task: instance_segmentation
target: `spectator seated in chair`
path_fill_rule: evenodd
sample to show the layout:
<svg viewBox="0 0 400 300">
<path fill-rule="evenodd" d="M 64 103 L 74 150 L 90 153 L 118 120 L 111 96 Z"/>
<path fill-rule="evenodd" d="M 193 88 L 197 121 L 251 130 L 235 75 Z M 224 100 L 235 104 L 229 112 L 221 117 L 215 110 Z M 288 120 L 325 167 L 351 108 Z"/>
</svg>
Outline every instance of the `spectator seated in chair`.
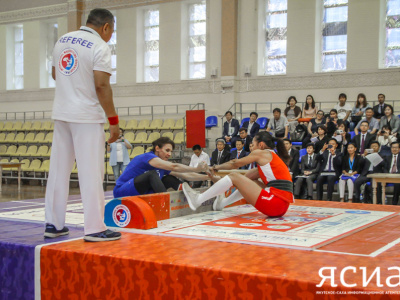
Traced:
<svg viewBox="0 0 400 300">
<path fill-rule="evenodd" d="M 311 200 L 313 196 L 313 183 L 317 178 L 320 166 L 316 158 L 318 156 L 314 153 L 315 145 L 311 143 L 306 146 L 307 153 L 301 157 L 301 172 L 295 184 L 295 188 L 294 193 L 296 199 L 300 199 L 302 189 L 305 182 L 307 189 L 306 188 L 307 193 L 306 196 L 308 200 Z M 305 200 L 305 197 L 301 198 Z"/>
<path fill-rule="evenodd" d="M 229 150 L 226 149 L 225 144 L 225 140 L 223 139 L 218 139 L 216 142 L 216 149 L 212 152 L 210 164 L 211 164 L 211 166 L 215 165 L 219 165 L 224 163 L 230 160 L 230 154 Z"/>
<path fill-rule="evenodd" d="M 317 199 L 322 200 L 323 196 L 323 184 L 327 183 L 328 186 L 327 191 L 327 200 L 332 201 L 333 192 L 335 183 L 339 178 L 342 173 L 341 167 L 343 154 L 337 150 L 338 144 L 336 139 L 331 138 L 328 143 L 323 146 L 316 159 L 320 162 L 320 168 L 318 177 L 317 182 Z"/>
<path fill-rule="evenodd" d="M 233 140 L 232 141 L 233 144 L 231 145 L 236 145 L 236 141 L 240 140 L 242 141 L 244 145 L 244 149 L 246 152 L 250 152 L 250 151 L 249 147 L 252 141 L 252 136 L 251 138 L 248 134 L 248 130 L 244 127 L 241 127 L 239 130 L 239 137 L 238 137 Z"/>
<path fill-rule="evenodd" d="M 250 115 L 250 120 L 244 122 L 241 129 L 239 129 L 239 133 L 242 128 L 246 128 L 249 136 L 252 138 L 253 138 L 256 133 L 259 132 L 260 128 L 260 126 L 256 121 L 258 118 L 258 113 L 256 112 L 251 112 Z"/>
<path fill-rule="evenodd" d="M 249 153 L 244 150 L 244 145 L 242 140 L 237 140 L 236 143 L 236 150 L 232 151 L 230 156 L 230 160 L 237 159 L 239 159 L 247 156 Z M 239 168 L 244 170 L 248 169 L 248 165 L 246 165 Z"/>
<path fill-rule="evenodd" d="M 289 124 L 289 132 L 291 136 L 295 130 L 296 126 L 298 125 L 298 121 L 297 121 L 301 116 L 301 109 L 300 107 L 296 105 L 297 101 L 296 97 L 292 96 L 288 98 L 286 110 L 285 108 L 284 113 L 284 114 Z"/>
<path fill-rule="evenodd" d="M 288 121 L 286 117 L 281 115 L 281 111 L 280 108 L 274 108 L 273 113 L 274 117 L 270 119 L 266 130 L 268 132 L 273 136 L 277 138 L 287 138 L 288 136 L 288 129 L 289 125 Z"/>
<path fill-rule="evenodd" d="M 359 94 L 358 94 L 356 103 L 352 110 L 351 114 L 350 131 L 354 131 L 355 126 L 359 123 L 365 114 L 367 108 L 370 108 L 366 99 L 366 98 L 365 94 L 361 93 Z"/>
<path fill-rule="evenodd" d="M 385 163 L 383 167 L 383 173 L 400 174 L 400 165 L 399 158 L 400 143 L 398 141 L 391 143 L 391 155 L 385 158 Z M 392 205 L 396 205 L 400 204 L 398 201 L 400 194 L 400 184 L 394 184 L 393 196 Z M 382 201 L 384 200 L 383 198 Z"/>
<path fill-rule="evenodd" d="M 342 92 L 339 96 L 339 103 L 333 108 L 337 110 L 337 116 L 339 120 L 343 120 L 342 121 L 347 123 L 347 127 L 349 127 L 350 123 L 349 122 L 350 116 L 352 109 L 351 105 L 348 103 L 346 103 L 347 99 L 347 95 L 343 93 Z"/>
<path fill-rule="evenodd" d="M 381 93 L 379 94 L 378 95 L 378 100 L 379 104 L 373 107 L 374 113 L 374 118 L 380 121 L 380 120 L 384 115 L 384 110 L 386 106 L 385 101 L 385 95 Z"/>
<path fill-rule="evenodd" d="M 306 145 L 310 143 L 312 138 L 318 137 L 318 128 L 323 125 L 325 125 L 324 111 L 320 110 L 317 113 L 316 118 L 311 119 L 307 126 L 307 130 L 308 134 L 305 138 L 302 144 L 302 148 L 306 148 Z"/>
<path fill-rule="evenodd" d="M 288 153 L 291 158 L 288 167 L 293 179 L 299 174 L 299 150 L 292 148 L 292 142 L 288 139 L 283 139 L 285 147 L 288 152 Z"/>
<path fill-rule="evenodd" d="M 367 121 L 369 125 L 368 132 L 374 135 L 378 132 L 379 128 L 379 120 L 378 120 L 373 117 L 374 113 L 372 107 L 371 109 L 370 107 L 365 110 L 365 115 L 366 117 L 361 120 L 356 126 L 354 130 L 355 134 L 358 135 L 359 133 L 361 122 L 366 121 Z"/>
<path fill-rule="evenodd" d="M 192 149 L 194 153 L 191 158 L 191 160 L 189 166 L 192 167 L 196 168 L 197 167 L 199 163 L 203 162 L 208 165 L 210 165 L 210 159 L 208 154 L 203 151 L 200 145 L 194 145 L 192 148 Z M 203 181 L 194 181 L 192 187 L 194 188 L 198 188 L 202 186 Z"/>
<path fill-rule="evenodd" d="M 367 121 L 362 121 L 360 125 L 360 133 L 353 138 L 351 142 L 355 144 L 357 148 L 359 153 L 363 154 L 365 149 L 369 149 L 372 141 L 375 139 L 375 135 L 373 135 L 369 133 L 368 132 L 369 125 Z"/>
<path fill-rule="evenodd" d="M 228 110 L 225 114 L 226 121 L 223 126 L 223 137 L 222 137 L 225 141 L 225 143 L 231 143 L 233 139 L 237 137 L 238 135 L 240 125 L 239 124 L 238 120 L 237 120 L 232 117 L 232 112 Z"/>
</svg>

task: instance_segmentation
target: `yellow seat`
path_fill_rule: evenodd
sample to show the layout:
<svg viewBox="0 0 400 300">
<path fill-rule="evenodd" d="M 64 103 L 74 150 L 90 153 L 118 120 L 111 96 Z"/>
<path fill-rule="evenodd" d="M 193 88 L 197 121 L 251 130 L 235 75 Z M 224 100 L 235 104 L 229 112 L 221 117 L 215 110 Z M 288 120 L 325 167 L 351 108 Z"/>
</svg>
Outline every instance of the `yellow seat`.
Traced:
<svg viewBox="0 0 400 300">
<path fill-rule="evenodd" d="M 71 172 L 73 174 L 77 174 L 78 172 L 77 166 L 76 162 L 75 162 Z"/>
<path fill-rule="evenodd" d="M 13 126 L 12 130 L 15 131 L 21 131 L 22 129 L 23 123 L 20 121 L 16 121 L 13 125 Z"/>
<path fill-rule="evenodd" d="M 44 142 L 44 138 L 45 136 L 43 132 L 39 132 L 35 137 L 35 138 L 33 142 L 34 143 L 42 143 Z"/>
<path fill-rule="evenodd" d="M 128 132 L 124 134 L 125 139 L 127 140 L 131 143 L 133 142 L 135 138 L 135 134 L 132 132 Z"/>
<path fill-rule="evenodd" d="M 163 124 L 159 129 L 171 129 L 173 128 L 175 124 L 175 120 L 171 119 L 166 119 Z"/>
<path fill-rule="evenodd" d="M 152 149 L 152 147 L 148 147 L 145 152 L 147 153 L 151 151 Z"/>
<path fill-rule="evenodd" d="M 171 129 L 177 130 L 185 128 L 184 127 L 184 119 L 178 119 L 175 124 Z"/>
<path fill-rule="evenodd" d="M 160 138 L 160 133 L 158 132 L 152 132 L 149 136 L 145 143 L 147 143 L 151 144 L 151 143 L 159 138 Z"/>
<path fill-rule="evenodd" d="M 41 156 L 46 157 L 50 157 L 51 155 L 51 151 L 52 147 L 50 147 L 47 153 L 47 154 Z"/>
<path fill-rule="evenodd" d="M 125 128 L 125 130 L 134 130 L 136 129 L 138 125 L 138 121 L 135 119 L 131 119 L 133 120 L 129 120 L 126 125 Z"/>
<path fill-rule="evenodd" d="M 141 146 L 137 146 L 136 148 L 135 146 L 129 156 L 132 160 L 132 158 L 136 157 L 136 156 L 144 153 L 144 148 Z"/>
<path fill-rule="evenodd" d="M 142 120 L 141 120 L 138 125 L 136 129 L 148 129 L 150 126 L 150 120 L 146 119 Z"/>
<path fill-rule="evenodd" d="M 110 137 L 110 133 L 108 132 L 106 132 L 105 135 L 105 140 L 107 141 Z"/>
<path fill-rule="evenodd" d="M 145 132 L 141 132 L 137 133 L 134 141 L 132 142 L 135 144 L 140 144 L 144 143 L 147 139 L 147 133 Z"/>
<path fill-rule="evenodd" d="M 32 125 L 30 129 L 28 130 L 33 131 L 40 131 L 42 126 L 42 122 L 40 121 L 35 121 Z"/>
<path fill-rule="evenodd" d="M 4 143 L 5 142 L 6 134 L 4 133 L 0 133 L 0 143 Z"/>
<path fill-rule="evenodd" d="M 42 162 L 40 160 L 36 159 L 32 161 L 26 171 L 36 171 L 40 169 L 41 165 Z"/>
<path fill-rule="evenodd" d="M 29 159 L 24 159 L 20 161 L 22 163 L 21 168 L 22 171 L 28 171 L 29 166 L 31 162 L 30 161 Z"/>
<path fill-rule="evenodd" d="M 51 121 L 47 121 L 43 122 L 41 130 L 47 131 L 51 131 L 51 127 L 52 123 Z"/>
<path fill-rule="evenodd" d="M 173 139 L 173 133 L 171 132 L 164 132 L 162 135 L 162 137 L 167 137 L 171 139 L 172 141 Z"/>
<path fill-rule="evenodd" d="M 175 136 L 174 143 L 177 144 L 182 144 L 184 141 L 184 133 L 182 132 L 178 132 Z"/>
<path fill-rule="evenodd" d="M 160 129 L 162 125 L 162 121 L 163 122 L 161 119 L 156 119 L 152 120 L 152 121 L 150 125 L 147 129 L 152 130 Z"/>
<path fill-rule="evenodd" d="M 29 146 L 29 147 L 25 155 L 28 156 L 35 156 L 37 152 L 37 147 L 36 145 L 33 145 Z"/>
<path fill-rule="evenodd" d="M 9 121 L 7 122 L 6 122 L 3 128 L 3 131 L 12 131 L 13 129 L 12 130 L 13 126 L 13 122 Z"/>
<path fill-rule="evenodd" d="M 111 175 L 115 174 L 113 172 L 113 170 L 110 164 L 106 162 L 105 163 L 105 172 L 108 174 L 106 175 Z"/>
<path fill-rule="evenodd" d="M 44 145 L 40 146 L 36 154 L 35 154 L 31 156 L 42 157 L 46 157 L 49 149 L 48 146 Z"/>
<path fill-rule="evenodd" d="M 53 131 L 54 129 L 54 127 L 55 123 L 53 122 L 51 122 L 50 130 Z"/>
<path fill-rule="evenodd" d="M 23 123 L 22 130 L 26 131 L 30 130 L 32 126 L 32 122 L 28 121 L 27 121 Z"/>
<path fill-rule="evenodd" d="M 119 120 L 119 127 L 125 130 L 126 125 L 127 121 L 125 120 Z"/>
<path fill-rule="evenodd" d="M 19 132 L 16 136 L 14 140 L 14 142 L 21 143 L 23 143 L 25 138 L 25 133 L 23 132 Z"/>
<path fill-rule="evenodd" d="M 39 170 L 37 171 L 40 172 L 44 172 L 48 173 L 49 172 L 50 160 L 44 160 Z"/>
<path fill-rule="evenodd" d="M 28 133 L 25 137 L 23 141 L 25 143 L 33 143 L 33 142 L 35 138 L 35 134 L 33 132 L 29 132 L 31 133 Z"/>
<path fill-rule="evenodd" d="M 0 121 L 0 131 L 2 131 L 4 127 L 4 122 Z"/>
<path fill-rule="evenodd" d="M 7 146 L 5 145 L 1 145 L 0 148 L 0 156 L 4 156 L 4 154 L 5 154 L 7 150 Z"/>
<path fill-rule="evenodd" d="M 12 146 L 9 146 L 5 154 L 3 155 L 6 156 L 16 156 L 17 147 L 14 145 L 10 145 Z"/>
<path fill-rule="evenodd" d="M 26 145 L 22 145 L 20 146 L 19 146 L 17 150 L 15 155 L 18 156 L 25 156 L 27 151 L 27 147 Z"/>
<path fill-rule="evenodd" d="M 10 143 L 14 142 L 15 138 L 15 133 L 10 133 L 6 135 L 5 141 L 6 143 Z"/>
<path fill-rule="evenodd" d="M 9 162 L 9 159 L 7 158 L 2 158 L 0 161 L 2 163 Z"/>
<path fill-rule="evenodd" d="M 46 136 L 44 140 L 45 143 L 52 143 L 53 136 L 53 132 L 49 132 Z"/>
<path fill-rule="evenodd" d="M 106 132 L 109 128 L 109 123 L 107 122 L 105 123 L 104 124 L 104 129 Z"/>
</svg>

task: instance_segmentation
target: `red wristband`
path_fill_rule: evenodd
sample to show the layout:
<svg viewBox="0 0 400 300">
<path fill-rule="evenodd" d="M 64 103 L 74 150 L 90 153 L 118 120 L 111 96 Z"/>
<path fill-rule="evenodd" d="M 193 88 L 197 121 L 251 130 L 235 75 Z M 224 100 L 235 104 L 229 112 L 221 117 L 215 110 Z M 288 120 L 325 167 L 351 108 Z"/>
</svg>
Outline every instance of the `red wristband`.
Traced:
<svg viewBox="0 0 400 300">
<path fill-rule="evenodd" d="M 119 119 L 117 114 L 116 116 L 110 117 L 108 119 L 110 125 L 117 125 L 119 123 Z"/>
</svg>

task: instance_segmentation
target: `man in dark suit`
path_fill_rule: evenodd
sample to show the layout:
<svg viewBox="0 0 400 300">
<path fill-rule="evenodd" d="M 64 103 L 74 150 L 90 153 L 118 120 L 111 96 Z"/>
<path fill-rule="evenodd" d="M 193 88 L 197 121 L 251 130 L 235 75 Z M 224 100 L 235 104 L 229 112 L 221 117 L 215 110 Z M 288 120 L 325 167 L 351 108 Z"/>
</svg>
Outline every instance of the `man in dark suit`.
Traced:
<svg viewBox="0 0 400 300">
<path fill-rule="evenodd" d="M 224 163 L 230 160 L 230 154 L 229 150 L 225 149 L 225 142 L 223 139 L 219 139 L 216 141 L 216 145 L 217 149 L 215 149 L 212 153 L 210 164 L 211 166 L 215 165 L 219 165 Z"/>
<path fill-rule="evenodd" d="M 380 120 L 383 115 L 384 117 L 384 110 L 386 106 L 385 101 L 385 95 L 383 94 L 379 94 L 378 97 L 379 104 L 373 107 L 374 113 L 374 118 Z"/>
<path fill-rule="evenodd" d="M 227 143 L 233 143 L 232 139 L 236 138 L 238 135 L 239 129 L 239 125 L 240 127 L 238 120 L 237 120 L 232 117 L 232 112 L 228 110 L 225 114 L 226 122 L 224 123 L 223 130 L 223 137 L 222 137 L 225 141 Z"/>
<path fill-rule="evenodd" d="M 343 154 L 337 149 L 338 145 L 337 139 L 331 138 L 328 143 L 324 145 L 324 146 L 318 155 L 317 159 L 320 163 L 320 168 L 318 173 L 317 186 L 317 199 L 322 201 L 323 195 L 323 186 L 326 181 L 328 186 L 327 191 L 327 197 L 328 201 L 332 201 L 332 197 L 335 183 L 339 178 L 342 172 L 341 168 L 342 162 L 342 158 Z"/>
<path fill-rule="evenodd" d="M 362 121 L 360 125 L 360 133 L 353 138 L 351 142 L 355 144 L 357 147 L 357 152 L 363 155 L 365 150 L 370 148 L 371 142 L 375 139 L 375 135 L 370 134 L 368 131 L 369 127 L 369 123 L 366 121 Z"/>
<path fill-rule="evenodd" d="M 317 179 L 319 168 L 320 168 L 319 163 L 316 158 L 318 156 L 314 152 L 314 143 L 310 143 L 306 145 L 307 153 L 301 157 L 301 171 L 300 176 L 308 176 L 307 178 L 303 177 L 298 177 L 295 186 L 294 195 L 296 199 L 299 199 L 301 192 L 302 187 L 304 182 L 306 182 L 307 188 L 307 200 L 311 200 L 313 196 L 313 182 Z"/>
<path fill-rule="evenodd" d="M 353 202 L 357 203 L 360 202 L 361 188 L 362 185 L 372 180 L 366 176 L 369 174 L 376 173 L 382 173 L 383 169 L 384 161 L 374 167 L 368 159 L 369 154 L 365 153 L 365 157 L 366 157 L 365 161 L 364 166 L 359 176 L 354 182 L 354 189 Z M 370 147 L 374 152 L 378 154 L 380 146 L 379 142 L 375 141 L 372 141 Z M 364 198 L 363 202 L 368 202 L 369 199 L 372 199 L 369 194 L 364 192 Z M 378 193 L 378 203 L 381 202 L 381 193 Z"/>
<path fill-rule="evenodd" d="M 299 150 L 292 148 L 292 143 L 289 139 L 285 138 L 283 140 L 287 151 L 291 158 L 290 162 L 289 163 L 289 171 L 290 171 L 292 175 L 292 179 L 294 179 L 299 173 Z"/>
<path fill-rule="evenodd" d="M 230 160 L 236 159 L 240 159 L 247 156 L 249 153 L 245 151 L 243 147 L 244 147 L 243 141 L 239 139 L 239 140 L 236 141 L 236 150 L 232 151 L 230 156 Z M 239 168 L 241 169 L 245 169 L 244 170 L 248 169 L 248 165 L 244 166 Z"/>
<path fill-rule="evenodd" d="M 248 134 L 253 138 L 256 133 L 259 132 L 260 128 L 260 126 L 256 121 L 258 117 L 258 113 L 254 112 L 251 112 L 250 115 L 250 121 L 247 121 L 243 123 L 242 127 L 248 129 Z"/>
<path fill-rule="evenodd" d="M 392 155 L 385 158 L 385 163 L 383 168 L 383 172 L 386 173 L 396 174 L 400 174 L 400 160 L 399 162 L 400 156 L 399 157 L 400 147 L 400 142 L 395 141 L 391 145 L 391 149 Z M 393 205 L 397 205 L 400 194 L 400 184 L 394 184 L 393 198 L 392 203 Z M 381 200 L 384 201 L 384 199 Z"/>
<path fill-rule="evenodd" d="M 249 136 L 246 128 L 243 127 L 239 129 L 239 136 L 232 140 L 233 145 L 236 145 L 236 141 L 241 140 L 243 140 L 242 141 L 244 145 L 244 149 L 246 152 L 250 152 L 250 150 L 249 148 L 252 141 L 252 137 Z"/>
</svg>

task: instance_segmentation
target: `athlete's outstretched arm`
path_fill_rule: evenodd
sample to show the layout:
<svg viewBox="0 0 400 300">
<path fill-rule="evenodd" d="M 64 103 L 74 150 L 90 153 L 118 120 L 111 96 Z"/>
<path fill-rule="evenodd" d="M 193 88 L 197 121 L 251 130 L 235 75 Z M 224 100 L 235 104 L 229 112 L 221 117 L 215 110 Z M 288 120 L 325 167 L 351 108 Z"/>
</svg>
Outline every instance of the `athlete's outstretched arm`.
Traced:
<svg viewBox="0 0 400 300">
<path fill-rule="evenodd" d="M 175 172 L 185 173 L 196 172 L 196 173 L 209 171 L 208 170 L 209 168 L 207 164 L 203 162 L 199 163 L 197 167 L 192 167 L 177 163 L 173 163 L 168 161 L 165 161 L 160 158 L 157 157 L 150 160 L 149 163 L 152 166 L 156 168 Z"/>
</svg>

